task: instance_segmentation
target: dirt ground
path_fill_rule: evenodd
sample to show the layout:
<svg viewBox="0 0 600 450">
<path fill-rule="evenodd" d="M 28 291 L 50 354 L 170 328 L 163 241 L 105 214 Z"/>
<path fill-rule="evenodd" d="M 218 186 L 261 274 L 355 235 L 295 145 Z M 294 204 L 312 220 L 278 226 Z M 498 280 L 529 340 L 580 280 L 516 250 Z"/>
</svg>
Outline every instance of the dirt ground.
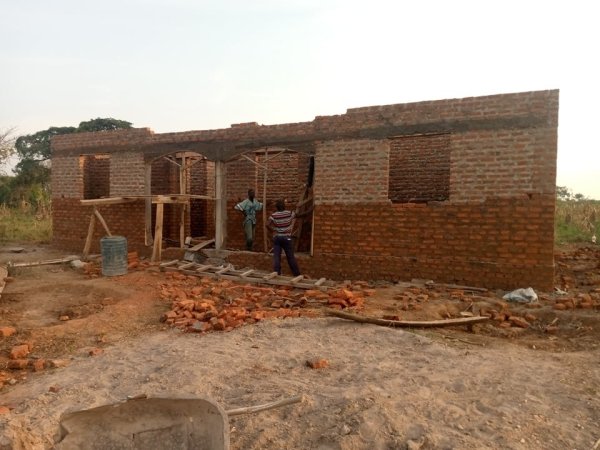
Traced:
<svg viewBox="0 0 600 450">
<path fill-rule="evenodd" d="M 377 283 L 362 291 L 349 283 L 347 290 L 365 294 L 353 311 L 368 316 L 407 320 L 430 320 L 484 314 L 491 320 L 468 328 L 402 329 L 359 323 L 326 316 L 323 308 L 335 306 L 327 300 L 280 305 L 270 294 L 266 318 L 253 315 L 233 330 L 195 333 L 164 319 L 167 312 L 177 310 L 183 296 L 238 287 L 195 277 L 178 277 L 148 265 L 119 277 L 100 277 L 96 270 L 75 269 L 65 263 L 12 270 L 0 299 L 0 327 L 14 327 L 17 333 L 0 339 L 0 449 L 50 449 L 58 439 L 59 419 L 65 413 L 122 401 L 131 396 L 210 397 L 227 409 L 261 404 L 302 393 L 303 402 L 267 411 L 230 417 L 231 449 L 585 449 L 600 448 L 600 246 L 571 246 L 557 249 L 556 291 L 539 294 L 536 305 L 502 301 L 503 291 L 487 292 L 432 284 L 423 279 L 399 284 Z M 0 263 L 43 260 L 67 256 L 49 248 L 23 245 L 23 252 L 13 253 L 15 245 L 0 247 Z M 19 344 L 27 344 L 30 351 L 22 368 L 11 369 L 10 351 Z M 324 359 L 329 365 L 318 369 L 307 367 L 307 360 Z M 289 291 L 284 298 L 305 298 L 302 292 Z"/>
</svg>

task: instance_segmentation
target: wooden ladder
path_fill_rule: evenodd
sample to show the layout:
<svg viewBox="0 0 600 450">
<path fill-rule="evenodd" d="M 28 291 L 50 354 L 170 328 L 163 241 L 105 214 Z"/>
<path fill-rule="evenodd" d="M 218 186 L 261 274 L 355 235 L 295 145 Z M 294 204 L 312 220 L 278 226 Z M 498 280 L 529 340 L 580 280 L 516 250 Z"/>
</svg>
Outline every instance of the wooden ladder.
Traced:
<svg viewBox="0 0 600 450">
<path fill-rule="evenodd" d="M 159 264 L 160 271 L 174 271 L 189 275 L 202 277 L 203 276 L 220 279 L 225 279 L 243 283 L 276 285 L 294 287 L 292 288 L 327 290 L 329 288 L 334 287 L 336 283 L 325 278 L 320 278 L 316 280 L 306 278 L 302 275 L 291 277 L 292 276 L 279 275 L 275 272 L 269 272 L 252 269 L 235 269 L 232 265 L 222 266 L 218 266 L 178 260 L 174 260 Z"/>
</svg>

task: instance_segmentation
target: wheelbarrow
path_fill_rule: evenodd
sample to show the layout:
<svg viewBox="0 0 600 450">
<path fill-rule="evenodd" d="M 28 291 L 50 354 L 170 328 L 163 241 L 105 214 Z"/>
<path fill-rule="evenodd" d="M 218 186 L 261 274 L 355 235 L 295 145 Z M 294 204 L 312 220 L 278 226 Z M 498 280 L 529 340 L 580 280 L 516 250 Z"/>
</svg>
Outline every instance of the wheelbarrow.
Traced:
<svg viewBox="0 0 600 450">
<path fill-rule="evenodd" d="M 75 450 L 84 449 L 97 450 L 146 449 L 161 450 L 230 450 L 229 424 L 228 418 L 232 416 L 266 410 L 302 401 L 302 395 L 262 405 L 225 411 L 219 404 L 208 398 L 148 398 L 142 396 L 119 403 L 66 414 L 60 419 L 60 438 L 55 448 L 61 450 Z"/>
</svg>

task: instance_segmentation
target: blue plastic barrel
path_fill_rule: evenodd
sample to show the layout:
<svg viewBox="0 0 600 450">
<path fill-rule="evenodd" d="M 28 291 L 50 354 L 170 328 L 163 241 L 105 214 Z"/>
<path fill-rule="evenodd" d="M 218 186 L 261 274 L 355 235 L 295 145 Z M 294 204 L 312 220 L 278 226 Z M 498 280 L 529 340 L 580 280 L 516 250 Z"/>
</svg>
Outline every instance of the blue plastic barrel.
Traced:
<svg viewBox="0 0 600 450">
<path fill-rule="evenodd" d="M 127 250 L 127 239 L 122 236 L 106 236 L 100 239 L 102 260 L 102 276 L 115 276 L 127 274 L 128 265 Z"/>
</svg>

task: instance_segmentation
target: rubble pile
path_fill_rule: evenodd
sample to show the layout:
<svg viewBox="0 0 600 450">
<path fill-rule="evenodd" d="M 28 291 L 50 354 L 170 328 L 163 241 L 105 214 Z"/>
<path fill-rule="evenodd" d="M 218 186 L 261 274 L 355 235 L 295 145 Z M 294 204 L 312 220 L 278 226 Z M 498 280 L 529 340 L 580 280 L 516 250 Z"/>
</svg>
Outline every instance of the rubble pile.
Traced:
<svg viewBox="0 0 600 450">
<path fill-rule="evenodd" d="M 167 281 L 160 286 L 160 297 L 173 303 L 171 309 L 162 315 L 161 321 L 168 325 L 174 326 L 190 332 L 228 331 L 246 324 L 251 324 L 265 319 L 307 316 L 313 316 L 317 314 L 313 307 L 320 305 L 338 309 L 361 309 L 364 304 L 364 297 L 374 293 L 359 282 L 346 287 L 328 292 L 317 290 L 295 290 L 290 287 L 262 287 L 246 284 L 236 284 L 231 281 L 202 277 L 188 276 L 178 272 L 168 272 Z"/>
</svg>

